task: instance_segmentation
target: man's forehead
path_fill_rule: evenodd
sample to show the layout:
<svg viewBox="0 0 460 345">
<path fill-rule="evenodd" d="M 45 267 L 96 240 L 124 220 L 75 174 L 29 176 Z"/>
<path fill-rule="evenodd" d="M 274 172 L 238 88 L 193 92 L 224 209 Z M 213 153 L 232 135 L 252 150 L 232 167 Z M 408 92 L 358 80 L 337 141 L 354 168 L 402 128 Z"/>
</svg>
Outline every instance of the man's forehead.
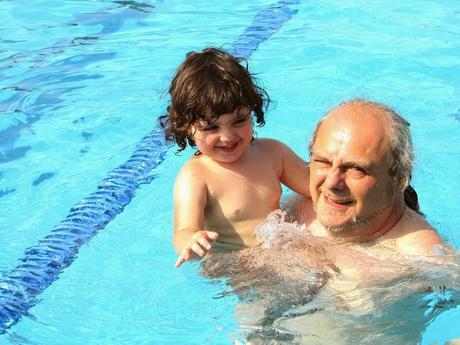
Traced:
<svg viewBox="0 0 460 345">
<path fill-rule="evenodd" d="M 351 103 L 346 103 L 334 109 L 326 115 L 320 126 L 320 130 L 326 130 L 330 133 L 336 133 L 336 135 L 344 135 L 345 131 L 349 133 L 355 133 L 361 135 L 369 134 L 369 137 L 365 137 L 365 139 L 386 137 L 388 132 L 388 120 L 386 115 L 382 111 L 382 110 L 362 102 L 349 102 Z"/>
<path fill-rule="evenodd" d="M 388 149 L 386 127 L 379 117 L 369 114 L 363 114 L 359 112 L 345 113 L 332 113 L 326 117 L 319 127 L 312 149 L 312 154 L 331 155 L 338 156 L 355 161 L 372 161 L 380 158 L 387 153 Z"/>
<path fill-rule="evenodd" d="M 378 167 L 385 162 L 381 159 L 377 159 L 373 156 L 368 156 L 346 153 L 342 154 L 335 152 L 332 153 L 328 151 L 319 150 L 314 148 L 311 155 L 313 159 L 317 159 L 327 161 L 332 163 L 340 167 L 351 166 L 356 166 L 360 167 L 365 168 L 371 171 L 378 168 Z"/>
</svg>

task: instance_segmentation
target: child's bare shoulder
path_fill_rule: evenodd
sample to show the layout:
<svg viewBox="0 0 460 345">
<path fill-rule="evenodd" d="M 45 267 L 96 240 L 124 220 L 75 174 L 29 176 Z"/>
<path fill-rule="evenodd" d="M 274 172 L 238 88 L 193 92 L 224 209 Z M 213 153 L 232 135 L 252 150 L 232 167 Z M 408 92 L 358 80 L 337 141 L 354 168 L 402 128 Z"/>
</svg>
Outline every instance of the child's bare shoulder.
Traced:
<svg viewBox="0 0 460 345">
<path fill-rule="evenodd" d="M 264 157 L 265 159 L 269 159 L 277 161 L 284 159 L 284 157 L 290 156 L 293 151 L 285 144 L 280 141 L 274 139 L 268 138 L 261 138 L 257 140 L 257 144 L 259 148 L 260 152 Z"/>
<path fill-rule="evenodd" d="M 274 139 L 268 138 L 258 138 L 256 141 L 260 148 L 268 150 L 276 150 L 281 152 L 282 151 L 288 149 L 287 145 L 286 145 L 280 141 Z"/>
<path fill-rule="evenodd" d="M 207 170 L 206 165 L 201 156 L 194 156 L 184 163 L 184 164 L 179 171 L 176 180 L 193 180 L 196 182 L 202 180 L 204 172 Z"/>
</svg>

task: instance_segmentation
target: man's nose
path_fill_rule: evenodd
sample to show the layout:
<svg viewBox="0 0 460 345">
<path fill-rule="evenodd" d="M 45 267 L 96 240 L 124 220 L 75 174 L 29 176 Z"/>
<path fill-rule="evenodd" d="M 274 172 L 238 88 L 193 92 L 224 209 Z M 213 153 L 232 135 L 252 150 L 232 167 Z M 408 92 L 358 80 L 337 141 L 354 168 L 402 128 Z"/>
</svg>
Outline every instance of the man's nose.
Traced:
<svg viewBox="0 0 460 345">
<path fill-rule="evenodd" d="M 325 184 L 328 189 L 332 190 L 337 189 L 335 190 L 340 190 L 344 189 L 345 185 L 344 177 L 342 171 L 339 169 L 330 169 L 327 174 L 325 181 Z"/>
</svg>

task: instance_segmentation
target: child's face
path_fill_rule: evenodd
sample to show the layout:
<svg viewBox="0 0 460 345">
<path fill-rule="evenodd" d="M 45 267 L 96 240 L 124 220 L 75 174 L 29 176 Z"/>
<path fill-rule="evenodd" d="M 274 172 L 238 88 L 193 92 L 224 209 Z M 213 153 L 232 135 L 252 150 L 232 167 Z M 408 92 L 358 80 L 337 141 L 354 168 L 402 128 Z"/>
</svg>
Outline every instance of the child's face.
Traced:
<svg viewBox="0 0 460 345">
<path fill-rule="evenodd" d="M 204 121 L 197 121 L 191 128 L 192 137 L 199 151 L 203 154 L 218 162 L 227 163 L 231 163 L 236 161 L 243 156 L 253 136 L 253 127 L 250 107 L 241 107 L 230 113 L 221 115 L 216 121 L 211 123 Z"/>
</svg>

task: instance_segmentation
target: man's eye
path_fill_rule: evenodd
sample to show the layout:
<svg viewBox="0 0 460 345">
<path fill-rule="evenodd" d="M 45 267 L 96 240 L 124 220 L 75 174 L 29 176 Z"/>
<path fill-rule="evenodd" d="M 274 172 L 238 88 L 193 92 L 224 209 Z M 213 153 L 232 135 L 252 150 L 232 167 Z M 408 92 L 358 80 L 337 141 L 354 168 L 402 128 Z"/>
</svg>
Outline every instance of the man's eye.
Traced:
<svg viewBox="0 0 460 345">
<path fill-rule="evenodd" d="M 312 159 L 312 163 L 313 163 L 320 166 L 324 166 L 328 164 L 328 162 L 324 160 L 318 159 Z"/>
<path fill-rule="evenodd" d="M 365 170 L 363 168 L 359 167 L 352 167 L 348 170 L 354 175 L 352 176 L 360 177 L 365 176 L 367 174 Z"/>
</svg>

